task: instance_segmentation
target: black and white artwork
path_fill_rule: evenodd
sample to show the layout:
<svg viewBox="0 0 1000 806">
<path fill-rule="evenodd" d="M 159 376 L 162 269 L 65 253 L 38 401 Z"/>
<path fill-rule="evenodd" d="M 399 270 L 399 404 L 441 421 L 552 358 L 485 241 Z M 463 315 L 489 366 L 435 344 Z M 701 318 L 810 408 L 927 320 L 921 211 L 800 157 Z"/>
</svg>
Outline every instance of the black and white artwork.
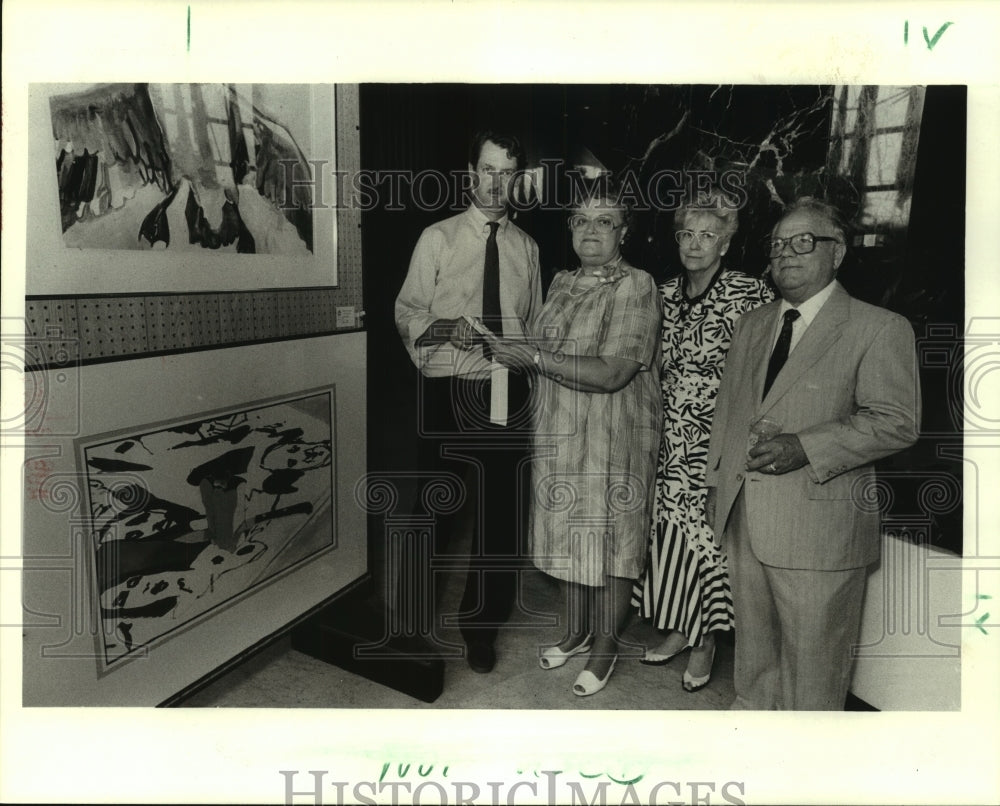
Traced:
<svg viewBox="0 0 1000 806">
<path fill-rule="evenodd" d="M 88 485 L 87 508 L 92 535 L 96 589 L 102 624 L 98 653 L 106 666 L 120 661 L 213 612 L 335 544 L 332 524 L 334 469 L 333 387 L 276 401 L 186 418 L 181 421 L 91 437 L 79 443 L 79 457 Z"/>
</svg>

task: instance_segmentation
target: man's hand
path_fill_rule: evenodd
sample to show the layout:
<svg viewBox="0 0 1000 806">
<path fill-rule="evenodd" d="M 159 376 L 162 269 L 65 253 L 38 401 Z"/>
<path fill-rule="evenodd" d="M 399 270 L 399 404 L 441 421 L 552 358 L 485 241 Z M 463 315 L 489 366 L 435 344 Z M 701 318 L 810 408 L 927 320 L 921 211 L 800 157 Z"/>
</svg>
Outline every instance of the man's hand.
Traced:
<svg viewBox="0 0 1000 806">
<path fill-rule="evenodd" d="M 759 443 L 750 449 L 746 469 L 768 475 L 780 475 L 797 469 L 806 465 L 809 461 L 796 434 L 782 433 L 768 440 Z"/>
<path fill-rule="evenodd" d="M 448 343 L 463 351 L 467 351 L 473 348 L 477 342 L 477 338 L 475 332 L 465 319 L 460 317 L 456 319 L 439 319 L 432 323 L 422 335 L 415 341 L 416 347 L 422 347 Z"/>
</svg>

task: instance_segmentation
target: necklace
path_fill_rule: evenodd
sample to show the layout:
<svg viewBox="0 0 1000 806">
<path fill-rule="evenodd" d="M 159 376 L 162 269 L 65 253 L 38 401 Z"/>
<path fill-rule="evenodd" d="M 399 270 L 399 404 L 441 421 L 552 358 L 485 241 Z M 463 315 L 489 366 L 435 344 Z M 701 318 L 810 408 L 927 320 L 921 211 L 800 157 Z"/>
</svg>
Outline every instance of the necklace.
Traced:
<svg viewBox="0 0 1000 806">
<path fill-rule="evenodd" d="M 688 278 L 686 274 L 681 274 L 680 292 L 681 302 L 686 303 L 692 306 L 700 302 L 705 298 L 715 285 L 723 270 L 721 264 L 712 275 L 704 289 L 700 292 L 692 296 L 688 296 Z"/>
<path fill-rule="evenodd" d="M 583 271 L 582 266 L 574 275 L 567 293 L 570 297 L 578 297 L 590 290 L 601 286 L 615 283 L 625 276 L 625 272 L 620 268 L 624 257 L 620 255 L 616 260 L 597 269 L 590 270 L 588 274 L 597 278 L 598 283 L 589 285 L 574 293 L 577 281 Z"/>
<path fill-rule="evenodd" d="M 694 308 L 702 303 L 716 284 L 723 271 L 721 265 L 712 276 L 704 290 L 693 296 L 688 296 L 688 279 L 686 274 L 681 275 L 678 293 L 679 314 L 682 319 Z"/>
</svg>

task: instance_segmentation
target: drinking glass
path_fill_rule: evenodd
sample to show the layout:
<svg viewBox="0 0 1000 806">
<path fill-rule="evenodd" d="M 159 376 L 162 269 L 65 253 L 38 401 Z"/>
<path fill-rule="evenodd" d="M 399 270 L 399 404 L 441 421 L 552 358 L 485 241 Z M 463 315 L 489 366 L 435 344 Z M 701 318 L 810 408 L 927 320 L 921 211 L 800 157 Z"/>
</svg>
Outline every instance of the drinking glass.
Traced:
<svg viewBox="0 0 1000 806">
<path fill-rule="evenodd" d="M 748 451 L 758 444 L 771 439 L 783 432 L 783 425 L 778 421 L 772 418 L 766 417 L 762 417 L 751 424 L 749 433 L 748 444 Z"/>
</svg>

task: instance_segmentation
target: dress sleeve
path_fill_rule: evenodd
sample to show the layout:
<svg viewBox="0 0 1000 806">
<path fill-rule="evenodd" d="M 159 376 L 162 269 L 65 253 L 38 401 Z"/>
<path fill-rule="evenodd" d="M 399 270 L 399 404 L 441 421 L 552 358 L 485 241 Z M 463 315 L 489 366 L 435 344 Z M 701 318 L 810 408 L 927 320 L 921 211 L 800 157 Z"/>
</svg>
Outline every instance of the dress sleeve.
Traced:
<svg viewBox="0 0 1000 806">
<path fill-rule="evenodd" d="M 736 312 L 741 315 L 771 302 L 775 299 L 775 294 L 766 281 L 760 278 L 753 277 L 748 279 L 748 286 L 743 293 L 739 294 L 734 301 Z"/>
<path fill-rule="evenodd" d="M 617 284 L 611 307 L 607 314 L 607 327 L 599 352 L 601 356 L 613 356 L 632 360 L 640 364 L 643 370 L 648 369 L 653 361 L 662 323 L 661 297 L 652 278 L 644 271 L 633 269 Z"/>
<path fill-rule="evenodd" d="M 748 297 L 749 307 L 742 313 L 745 313 L 775 300 L 777 296 L 767 281 L 759 277 L 755 277 L 753 291 Z"/>
</svg>

